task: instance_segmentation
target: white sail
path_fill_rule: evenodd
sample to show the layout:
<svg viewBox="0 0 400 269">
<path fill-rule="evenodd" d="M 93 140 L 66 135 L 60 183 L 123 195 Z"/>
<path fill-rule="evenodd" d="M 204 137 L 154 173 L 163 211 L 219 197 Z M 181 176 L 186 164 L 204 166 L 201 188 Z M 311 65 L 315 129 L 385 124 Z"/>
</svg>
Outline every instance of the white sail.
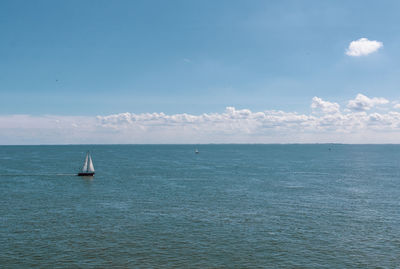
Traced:
<svg viewBox="0 0 400 269">
<path fill-rule="evenodd" d="M 88 172 L 94 172 L 95 171 L 94 168 L 91 156 L 89 154 L 89 163 Z"/>
<path fill-rule="evenodd" d="M 88 163 L 89 153 L 86 154 L 86 155 L 84 164 L 82 168 L 82 172 L 87 172 L 88 168 Z"/>
</svg>

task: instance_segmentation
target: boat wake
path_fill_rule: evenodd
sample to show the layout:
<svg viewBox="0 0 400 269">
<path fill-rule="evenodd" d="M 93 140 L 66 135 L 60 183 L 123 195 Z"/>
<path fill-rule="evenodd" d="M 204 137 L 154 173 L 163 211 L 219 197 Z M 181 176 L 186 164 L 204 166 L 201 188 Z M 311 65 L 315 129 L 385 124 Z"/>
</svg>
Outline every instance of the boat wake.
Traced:
<svg viewBox="0 0 400 269">
<path fill-rule="evenodd" d="M 68 173 L 56 173 L 52 174 L 0 174 L 0 177 L 5 176 L 3 177 L 7 177 L 24 176 L 75 176 L 78 174 Z"/>
</svg>

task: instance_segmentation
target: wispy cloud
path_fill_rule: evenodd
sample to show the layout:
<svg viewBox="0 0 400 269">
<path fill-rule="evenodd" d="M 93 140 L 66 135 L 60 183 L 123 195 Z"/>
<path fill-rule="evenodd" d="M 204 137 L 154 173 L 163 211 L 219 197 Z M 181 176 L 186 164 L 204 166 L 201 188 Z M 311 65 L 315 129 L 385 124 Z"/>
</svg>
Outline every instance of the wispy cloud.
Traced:
<svg viewBox="0 0 400 269">
<path fill-rule="evenodd" d="M 306 114 L 273 110 L 254 112 L 248 109 L 237 109 L 233 107 L 227 107 L 223 113 L 206 113 L 198 115 L 186 114 L 144 113 L 140 114 L 130 113 L 122 113 L 103 116 L 91 117 L 41 116 L 18 115 L 0 116 L 0 144 L 96 143 L 296 143 L 334 142 L 355 143 L 400 143 L 400 113 L 393 108 L 391 112 L 389 101 L 384 98 L 370 97 L 359 94 L 352 100 L 348 101 L 347 109 L 341 110 L 339 103 L 326 101 L 319 97 L 313 97 L 310 108 L 312 113 Z M 376 105 L 387 106 L 389 110 L 384 113 L 379 113 L 373 109 Z"/>
<path fill-rule="evenodd" d="M 349 56 L 354 56 L 356 57 L 368 55 L 376 51 L 382 47 L 383 47 L 383 43 L 379 41 L 373 40 L 369 40 L 366 38 L 361 38 L 359 39 L 351 42 L 349 45 L 348 49 L 346 50 L 346 54 Z"/>
</svg>

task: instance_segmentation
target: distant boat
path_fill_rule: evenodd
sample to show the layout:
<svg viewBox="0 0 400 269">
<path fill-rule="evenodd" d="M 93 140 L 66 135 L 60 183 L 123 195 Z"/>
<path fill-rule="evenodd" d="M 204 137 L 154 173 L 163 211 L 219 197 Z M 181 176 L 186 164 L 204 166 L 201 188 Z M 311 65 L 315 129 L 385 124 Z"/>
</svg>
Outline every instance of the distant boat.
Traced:
<svg viewBox="0 0 400 269">
<path fill-rule="evenodd" d="M 84 164 L 81 170 L 82 171 L 78 173 L 78 176 L 94 176 L 95 172 L 95 170 L 93 164 L 92 159 L 88 151 L 85 158 L 85 160 Z"/>
<path fill-rule="evenodd" d="M 199 153 L 198 149 L 195 149 L 195 154 L 199 154 Z"/>
</svg>

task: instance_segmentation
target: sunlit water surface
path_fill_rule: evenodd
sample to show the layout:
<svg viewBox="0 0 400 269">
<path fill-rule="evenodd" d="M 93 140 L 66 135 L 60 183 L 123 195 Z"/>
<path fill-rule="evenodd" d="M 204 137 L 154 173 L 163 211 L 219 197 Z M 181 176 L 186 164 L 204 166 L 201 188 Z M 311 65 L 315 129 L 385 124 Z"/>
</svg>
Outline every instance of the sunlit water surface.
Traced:
<svg viewBox="0 0 400 269">
<path fill-rule="evenodd" d="M 167 267 L 190 268 L 392 268 L 400 266 L 400 146 L 394 145 L 118 145 L 106 146 L 0 146 L 0 268 L 160 268 Z M 86 150 L 91 150 L 96 171 L 94 179 L 73 176 L 82 164 Z M 196 147 L 200 154 L 194 153 Z"/>
</svg>

